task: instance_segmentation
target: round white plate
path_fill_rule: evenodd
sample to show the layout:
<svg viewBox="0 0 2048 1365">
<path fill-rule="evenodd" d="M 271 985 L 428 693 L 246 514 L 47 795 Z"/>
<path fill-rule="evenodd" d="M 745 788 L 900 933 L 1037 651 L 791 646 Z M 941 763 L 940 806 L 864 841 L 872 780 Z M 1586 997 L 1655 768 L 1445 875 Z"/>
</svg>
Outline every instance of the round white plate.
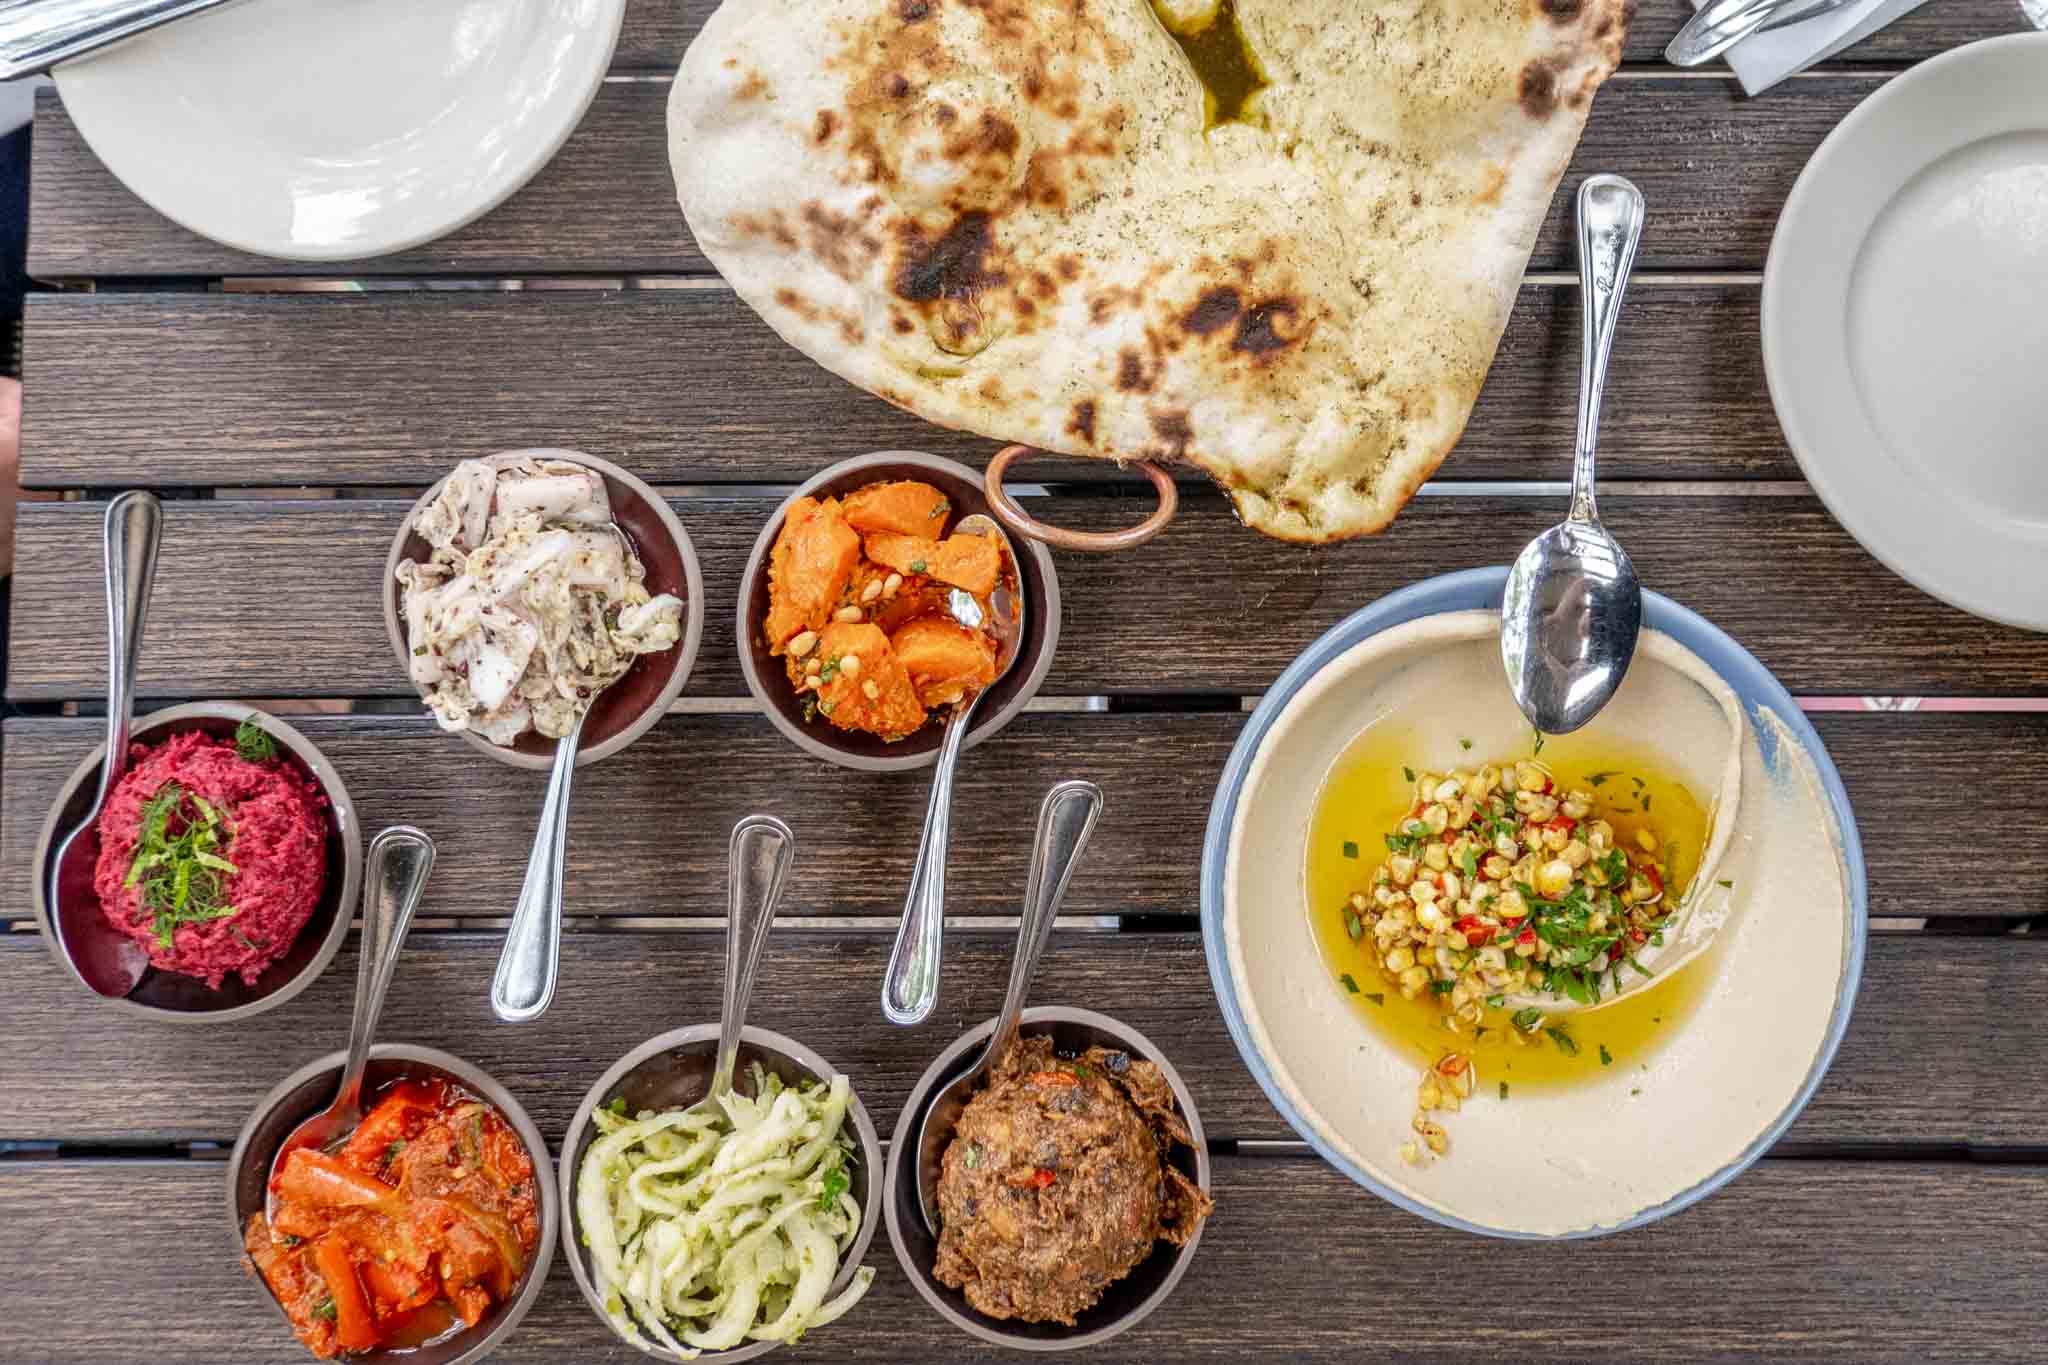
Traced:
<svg viewBox="0 0 2048 1365">
<path fill-rule="evenodd" d="M 549 161 L 576 126 L 604 79 L 621 23 L 625 0 L 255 0 L 160 29 L 54 72 L 68 112 L 96 153 L 141 199 L 186 228 L 243 251 L 306 262 L 358 259 L 412 248 L 454 230 L 500 204 Z"/>
<path fill-rule="evenodd" d="M 1789 445 L 1830 512 L 1880 561 L 1919 588 L 1982 617 L 2035 630 L 2048 629 L 2048 33 L 2028 33 L 1976 43 L 1925 62 L 1867 98 L 1819 147 L 1789 197 L 1771 248 L 1762 293 L 1762 336 L 1767 380 Z"/>
</svg>

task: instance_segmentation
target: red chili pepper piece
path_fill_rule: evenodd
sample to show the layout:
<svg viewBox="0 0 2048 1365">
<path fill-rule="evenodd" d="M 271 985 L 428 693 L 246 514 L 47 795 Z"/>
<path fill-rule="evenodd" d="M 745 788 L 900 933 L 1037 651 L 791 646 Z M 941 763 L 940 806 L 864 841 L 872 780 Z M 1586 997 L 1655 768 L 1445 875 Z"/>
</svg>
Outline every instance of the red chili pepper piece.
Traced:
<svg viewBox="0 0 2048 1365">
<path fill-rule="evenodd" d="M 1469 947 L 1483 946 L 1490 942 L 1496 930 L 1494 926 L 1481 921 L 1477 916 L 1467 916 L 1455 921 L 1454 928 L 1465 935 Z"/>
<path fill-rule="evenodd" d="M 1046 1168 L 1037 1168 L 1028 1182 L 1033 1189 L 1044 1189 L 1055 1183 L 1057 1177 L 1055 1172 Z"/>
</svg>

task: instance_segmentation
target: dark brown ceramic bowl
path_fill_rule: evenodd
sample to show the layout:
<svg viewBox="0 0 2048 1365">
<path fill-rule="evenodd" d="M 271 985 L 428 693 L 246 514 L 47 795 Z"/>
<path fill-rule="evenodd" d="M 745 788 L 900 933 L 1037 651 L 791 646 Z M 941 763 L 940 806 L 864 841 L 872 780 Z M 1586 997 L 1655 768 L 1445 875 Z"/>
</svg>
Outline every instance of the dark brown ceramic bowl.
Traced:
<svg viewBox="0 0 2048 1365">
<path fill-rule="evenodd" d="M 591 1120 L 594 1110 L 622 1097 L 631 1112 L 668 1110 L 693 1104 L 708 1092 L 716 1061 L 719 1024 L 709 1023 L 676 1029 L 654 1037 L 622 1057 L 591 1088 L 568 1128 L 559 1173 L 561 1206 L 567 1211 L 561 1225 L 562 1248 L 578 1285 L 594 1313 L 610 1328 L 604 1300 L 592 1281 L 588 1248 L 583 1245 L 576 1218 L 575 1178 L 596 1130 Z M 861 1225 L 827 1295 L 828 1300 L 846 1288 L 866 1257 L 876 1226 L 876 1199 L 883 1159 L 876 1129 L 855 1092 L 847 1114 L 860 1146 L 859 1160 L 851 1172 L 849 1193 L 862 1211 Z M 750 1026 L 744 1028 L 737 1061 L 736 1088 L 742 1087 L 756 1062 L 788 1084 L 829 1080 L 839 1070 L 807 1047 L 778 1033 Z M 696 1358 L 726 1365 L 759 1357 L 782 1343 L 762 1340 L 724 1351 L 704 1351 Z M 644 1354 L 665 1361 L 681 1361 L 683 1357 L 644 1340 L 630 1343 Z"/>
<path fill-rule="evenodd" d="M 846 767 L 867 771 L 902 771 L 934 764 L 944 732 L 936 717 L 909 738 L 894 742 L 803 718 L 800 699 L 759 632 L 768 610 L 768 558 L 791 504 L 801 497 L 843 496 L 873 482 L 920 479 L 942 490 L 959 516 L 992 513 L 979 473 L 957 462 L 917 452 L 889 450 L 851 458 L 828 467 L 785 500 L 758 536 L 741 581 L 736 628 L 741 664 L 749 687 L 776 728 L 806 752 Z M 1053 661 L 1061 623 L 1060 591 L 1052 559 L 1044 545 L 1012 536 L 1025 605 L 1025 638 L 1017 662 L 985 696 L 965 746 L 972 747 L 1003 729 L 1038 691 Z"/>
<path fill-rule="evenodd" d="M 981 1341 L 1026 1351 L 1063 1351 L 1099 1345 L 1129 1329 L 1157 1309 L 1186 1272 L 1200 1239 L 1202 1228 L 1181 1248 L 1161 1240 L 1147 1259 L 1106 1290 L 1100 1302 L 1079 1316 L 1074 1326 L 990 1319 L 971 1307 L 962 1292 L 940 1283 L 933 1274 L 938 1242 L 925 1223 L 920 1207 L 917 1170 L 918 1128 L 936 1091 L 970 1067 L 995 1028 L 992 1018 L 960 1038 L 927 1069 L 907 1101 L 892 1136 L 884 1204 L 891 1241 L 902 1266 L 915 1288 L 941 1315 Z M 1157 1064 L 1171 1087 L 1194 1144 L 1191 1149 L 1175 1146 L 1171 1160 L 1206 1193 L 1212 1184 L 1203 1128 L 1189 1090 L 1160 1050 L 1134 1029 L 1098 1012 L 1062 1007 L 1039 1007 L 1024 1011 L 1019 1036 L 1050 1035 L 1061 1054 L 1077 1054 L 1099 1044 Z"/>
<path fill-rule="evenodd" d="M 560 1212 L 549 1149 L 534 1124 L 508 1091 L 482 1070 L 440 1050 L 403 1044 L 374 1045 L 365 1078 L 365 1100 L 393 1082 L 408 1077 L 448 1079 L 494 1106 L 520 1137 L 533 1164 L 540 1208 L 539 1240 L 519 1286 L 509 1298 L 495 1303 L 478 1323 L 431 1347 L 350 1354 L 347 1359 L 360 1365 L 474 1365 L 502 1344 L 541 1293 L 554 1252 Z M 269 1169 L 281 1144 L 302 1121 L 330 1105 L 335 1096 L 346 1054 L 335 1051 L 300 1068 L 265 1096 L 242 1129 L 227 1167 L 227 1208 L 234 1254 L 242 1260 L 256 1291 L 272 1306 L 281 1324 L 269 1338 L 281 1350 L 295 1340 L 284 1312 L 243 1254 L 243 1231 L 250 1217 L 264 1209 Z"/>
<path fill-rule="evenodd" d="M 97 791 L 106 746 L 98 745 L 67 779 L 43 824 L 35 855 L 34 906 L 45 944 L 65 969 L 98 999 L 125 1010 L 172 1022 L 214 1024 L 240 1021 L 287 1002 L 311 983 L 331 962 L 349 928 L 358 899 L 363 859 L 360 825 L 347 790 L 335 768 L 305 736 L 275 716 L 238 703 L 204 702 L 169 708 L 138 720 L 131 729 L 131 742 L 154 744 L 191 729 L 229 738 L 244 721 L 253 719 L 277 742 L 281 755 L 322 792 L 328 803 L 327 877 L 320 903 L 288 951 L 250 986 L 232 974 L 215 990 L 201 980 L 149 967 L 127 997 L 104 996 L 87 984 L 93 965 L 75 960 L 73 954 L 104 954 L 110 959 L 127 941 L 108 925 L 103 934 L 72 934 L 61 940 L 52 930 L 49 888 L 52 860 L 59 844 L 79 824 Z"/>
<path fill-rule="evenodd" d="M 641 480 L 609 461 L 571 450 L 529 449 L 490 455 L 488 462 L 501 465 L 528 458 L 560 460 L 584 466 L 602 475 L 615 518 L 646 570 L 645 583 L 650 594 L 672 593 L 684 603 L 682 637 L 669 651 L 638 657 L 622 679 L 599 695 L 586 723 L 577 763 L 578 768 L 617 753 L 650 728 L 664 715 L 686 682 L 701 641 L 704 601 L 699 564 L 691 540 L 666 502 Z M 431 547 L 412 530 L 413 522 L 447 482 L 444 475 L 409 509 L 397 532 L 384 570 L 384 613 L 387 633 L 402 673 L 410 682 L 410 649 L 396 570 L 403 559 L 426 560 Z M 526 769 L 548 770 L 552 765 L 557 742 L 530 729 L 511 746 L 496 745 L 470 729 L 461 738 L 497 760 Z"/>
</svg>

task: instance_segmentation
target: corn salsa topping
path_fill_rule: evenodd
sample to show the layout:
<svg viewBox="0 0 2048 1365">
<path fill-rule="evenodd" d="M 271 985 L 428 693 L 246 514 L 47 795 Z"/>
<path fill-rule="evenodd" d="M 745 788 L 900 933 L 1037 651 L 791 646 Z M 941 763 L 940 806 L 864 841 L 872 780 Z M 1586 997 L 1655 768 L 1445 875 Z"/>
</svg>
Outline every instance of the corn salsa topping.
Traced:
<svg viewBox="0 0 2048 1365">
<path fill-rule="evenodd" d="M 1602 815 L 1594 791 L 1561 787 L 1548 765 L 1532 758 L 1440 773 L 1403 769 L 1412 791 L 1406 813 L 1384 837 L 1384 852 L 1363 889 L 1350 894 L 1343 911 L 1344 930 L 1391 992 L 1435 1006 L 1444 1030 L 1476 1042 L 1512 997 L 1546 996 L 1587 1006 L 1612 998 L 1632 975 L 1652 976 L 1638 956 L 1645 947 L 1659 946 L 1685 888 L 1671 885 L 1675 846 L 1648 824 L 1648 797 L 1638 795 L 1643 822 L 1628 836 Z M 1448 1135 L 1432 1113 L 1456 1110 L 1479 1089 L 1478 1067 L 1468 1047 L 1443 1050 L 1419 1079 L 1413 1139 L 1401 1151 L 1410 1163 L 1448 1151 Z M 1575 1057 L 1580 1048 L 1567 1023 L 1526 1002 L 1507 1017 L 1506 1032 L 1516 1044 L 1550 1044 Z M 1345 844 L 1344 856 L 1364 862 L 1355 844 Z M 1345 988 L 1358 995 L 1358 982 L 1346 974 Z"/>
</svg>

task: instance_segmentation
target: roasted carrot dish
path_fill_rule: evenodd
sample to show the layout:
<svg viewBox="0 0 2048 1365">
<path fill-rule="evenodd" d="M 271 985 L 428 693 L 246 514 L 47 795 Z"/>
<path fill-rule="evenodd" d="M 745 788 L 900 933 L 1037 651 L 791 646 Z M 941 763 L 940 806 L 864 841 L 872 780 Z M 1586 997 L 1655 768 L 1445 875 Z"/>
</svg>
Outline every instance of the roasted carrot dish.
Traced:
<svg viewBox="0 0 2048 1365">
<path fill-rule="evenodd" d="M 492 1305 L 515 1294 L 539 1239 L 538 1192 L 532 1160 L 519 1136 L 492 1106 L 441 1080 L 404 1080 L 391 1087 L 349 1137 L 330 1149 L 293 1149 L 270 1184 L 270 1212 L 251 1216 L 243 1237 L 248 1259 L 283 1307 L 300 1339 L 317 1357 L 426 1344 L 478 1323 Z"/>
<path fill-rule="evenodd" d="M 989 685 L 997 675 L 997 644 L 986 631 L 961 624 L 952 605 L 955 593 L 972 598 L 982 620 L 990 618 L 989 597 L 1015 572 L 995 538 L 947 531 L 953 510 L 944 494 L 927 483 L 906 480 L 871 484 L 842 498 L 799 498 L 789 509 L 769 562 L 769 608 L 761 630 L 772 655 L 782 659 L 790 682 L 803 698 L 806 719 L 821 717 L 836 727 L 898 741 L 920 730 L 934 710 L 956 703 Z"/>
</svg>

